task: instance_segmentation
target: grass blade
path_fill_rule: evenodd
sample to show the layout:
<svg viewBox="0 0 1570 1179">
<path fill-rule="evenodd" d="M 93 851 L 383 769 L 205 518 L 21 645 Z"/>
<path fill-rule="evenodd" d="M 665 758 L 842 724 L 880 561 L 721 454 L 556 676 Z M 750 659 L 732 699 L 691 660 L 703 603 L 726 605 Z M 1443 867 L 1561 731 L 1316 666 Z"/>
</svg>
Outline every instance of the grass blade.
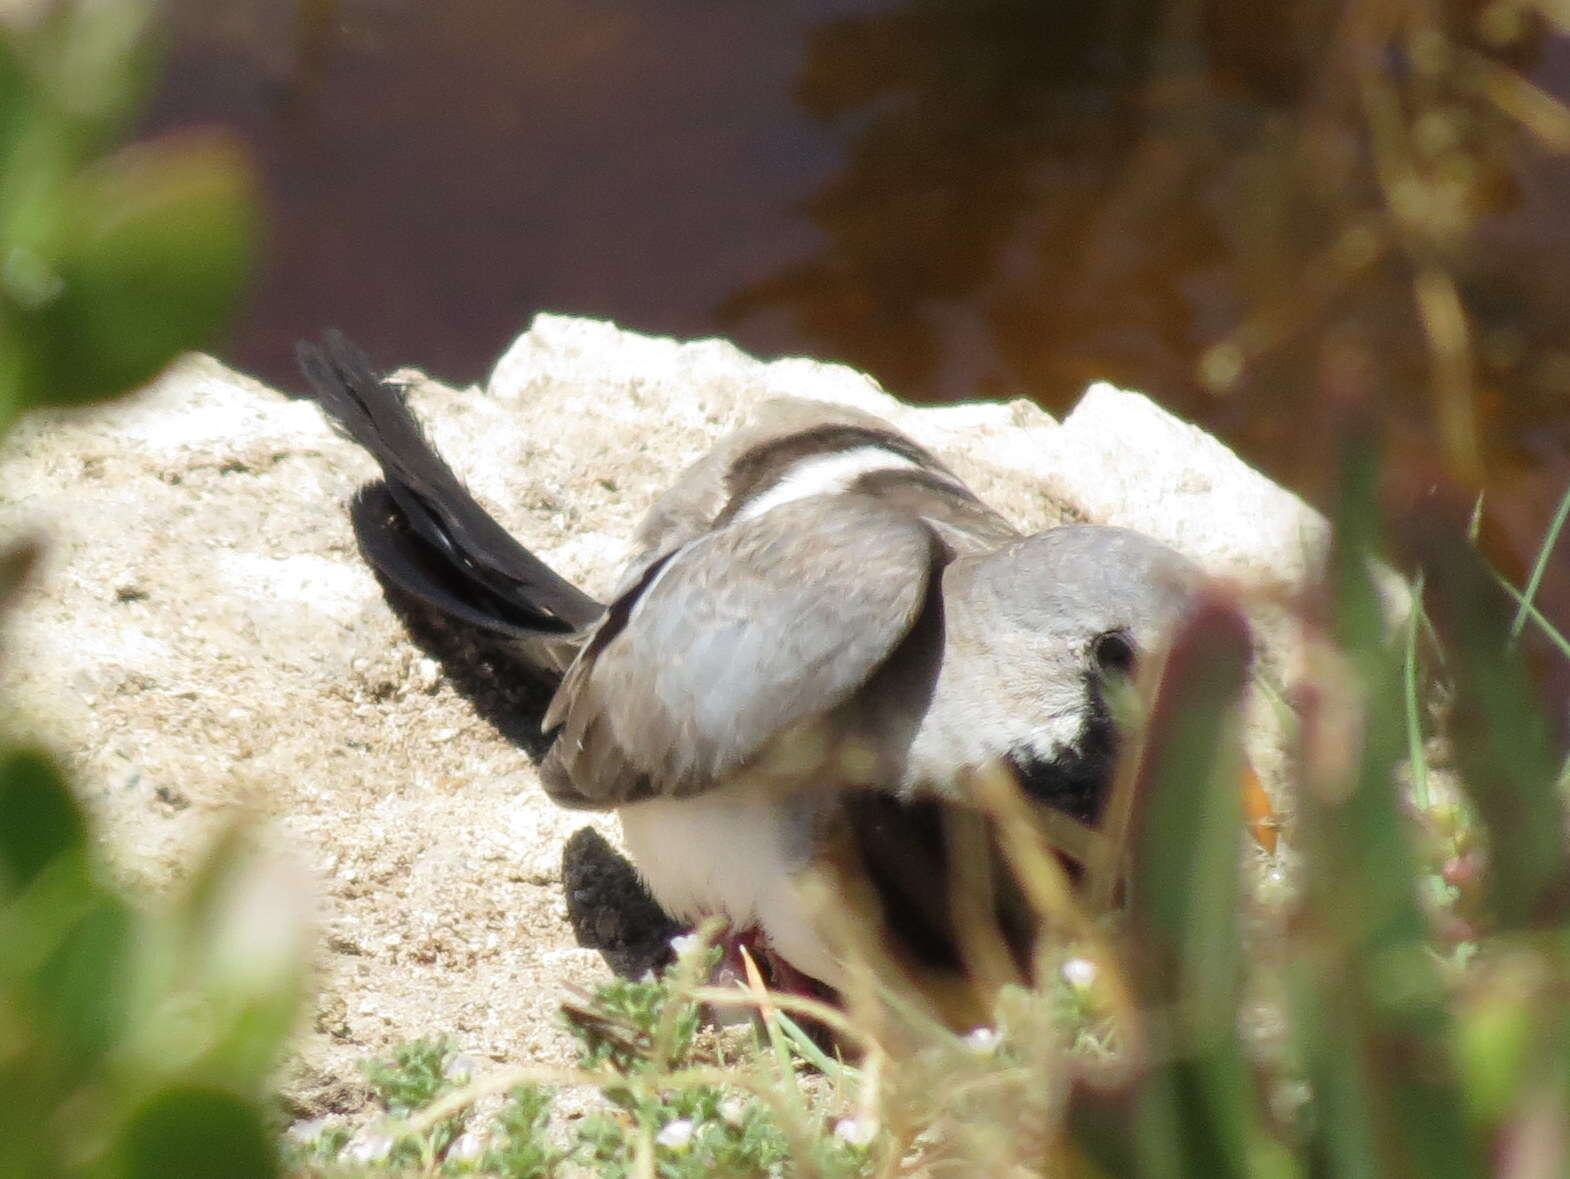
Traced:
<svg viewBox="0 0 1570 1179">
<path fill-rule="evenodd" d="M 1408 759 L 1412 779 L 1413 799 L 1418 808 L 1426 811 L 1429 806 L 1428 767 L 1422 729 L 1417 668 L 1417 638 L 1425 617 L 1423 607 L 1423 578 L 1421 573 L 1416 579 L 1411 591 L 1412 606 L 1405 637 L 1403 680 Z"/>
<path fill-rule="evenodd" d="M 1216 594 L 1200 601 L 1174 641 L 1144 735 L 1130 816 L 1129 923 L 1135 984 L 1146 1009 L 1171 1013 L 1166 1041 L 1174 1051 L 1143 1079 L 1137 1092 L 1134 1130 L 1141 1174 L 1248 1176 L 1256 1139 L 1257 1093 L 1235 1033 L 1242 962 L 1237 922 L 1242 821 L 1242 756 L 1236 740 L 1236 706 L 1247 679 L 1251 649 L 1248 626 L 1236 604 Z"/>
<path fill-rule="evenodd" d="M 1554 515 L 1541 543 L 1534 565 L 1524 590 L 1519 599 L 1519 607 L 1510 625 L 1510 637 L 1514 640 L 1520 636 L 1547 568 L 1549 560 L 1570 512 L 1570 486 L 1567 487 L 1558 504 Z"/>
<path fill-rule="evenodd" d="M 1537 624 L 1544 634 L 1559 650 L 1566 658 L 1570 660 L 1570 640 L 1519 591 L 1501 575 L 1495 572 L 1494 577 L 1496 581 L 1520 606 L 1525 616 Z"/>
</svg>

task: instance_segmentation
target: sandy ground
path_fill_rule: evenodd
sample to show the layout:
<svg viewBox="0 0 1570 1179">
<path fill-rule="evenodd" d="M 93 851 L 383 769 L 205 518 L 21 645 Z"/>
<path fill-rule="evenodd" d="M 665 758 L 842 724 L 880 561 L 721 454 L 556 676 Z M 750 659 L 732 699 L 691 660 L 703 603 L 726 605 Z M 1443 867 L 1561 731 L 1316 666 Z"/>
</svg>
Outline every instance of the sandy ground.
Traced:
<svg viewBox="0 0 1570 1179">
<path fill-rule="evenodd" d="M 274 823 L 320 897 L 318 991 L 286 1070 L 285 1093 L 300 1117 L 358 1110 L 367 1101 L 356 1062 L 409 1038 L 449 1033 L 472 1057 L 563 1062 L 569 1046 L 554 1017 L 563 990 L 608 976 L 601 954 L 579 942 L 638 935 L 625 913 L 597 910 L 597 877 L 562 873 L 563 847 L 585 825 L 617 839 L 615 820 L 557 810 L 540 792 L 527 746 L 532 695 L 497 679 L 479 688 L 454 681 L 410 635 L 357 555 L 342 505 L 374 467 L 356 448 L 330 433 L 313 404 L 291 401 L 205 358 L 189 358 L 143 394 L 110 408 L 30 419 L 0 450 L 0 537 L 41 533 L 49 556 L 6 629 L 0 692 L 17 707 L 7 726 L 41 736 L 70 761 L 112 862 L 127 880 L 155 894 L 178 882 L 214 829 L 240 810 Z M 1071 517 L 1134 525 L 1171 541 L 1219 574 L 1279 587 L 1297 582 L 1323 545 L 1323 521 L 1210 440 L 1136 396 L 1098 388 L 1062 427 L 1027 403 L 909 410 L 851 370 L 796 359 L 764 365 L 717 341 L 678 346 L 587 321 L 542 316 L 500 361 L 487 389 L 457 391 L 421 381 L 412 396 L 439 447 L 514 533 L 593 593 L 612 585 L 626 536 L 669 477 L 766 397 L 788 393 L 851 402 L 884 414 L 935 449 L 1007 516 L 1032 527 Z M 1266 773 L 1276 753 L 1262 737 L 1254 754 Z M 521 720 L 506 736 L 480 714 Z M 1265 670 L 1280 681 L 1283 656 L 1266 653 Z"/>
</svg>

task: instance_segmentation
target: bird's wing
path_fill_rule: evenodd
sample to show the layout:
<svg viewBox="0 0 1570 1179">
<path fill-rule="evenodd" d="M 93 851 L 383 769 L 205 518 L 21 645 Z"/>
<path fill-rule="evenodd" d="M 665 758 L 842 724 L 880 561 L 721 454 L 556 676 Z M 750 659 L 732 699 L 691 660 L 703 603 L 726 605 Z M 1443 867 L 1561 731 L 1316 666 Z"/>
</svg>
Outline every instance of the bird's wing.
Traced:
<svg viewBox="0 0 1570 1179">
<path fill-rule="evenodd" d="M 887 423 L 868 413 L 847 406 L 795 397 L 772 398 L 757 406 L 746 425 L 718 439 L 709 450 L 685 468 L 651 506 L 633 536 L 634 568 L 641 568 L 713 528 L 716 520 L 736 493 L 734 469 L 739 460 L 752 453 L 835 427 L 859 428 L 865 436 L 895 435 Z"/>
<path fill-rule="evenodd" d="M 679 474 L 646 514 L 633 539 L 632 554 L 618 592 L 632 589 L 651 565 L 676 549 L 738 517 L 756 515 L 784 499 L 849 491 L 874 496 L 929 524 L 955 552 L 986 551 L 1019 536 L 1016 530 L 982 503 L 936 455 L 876 416 L 849 406 L 784 396 L 761 403 L 747 426 L 727 435 Z"/>
<path fill-rule="evenodd" d="M 647 569 L 639 583 L 614 602 L 558 692 L 544 723 L 559 730 L 541 773 L 549 793 L 565 805 L 606 808 L 649 798 L 696 794 L 728 780 L 785 730 L 844 704 L 901 643 L 922 611 L 944 550 L 930 527 L 870 496 L 846 494 L 801 499 L 703 535 Z"/>
</svg>

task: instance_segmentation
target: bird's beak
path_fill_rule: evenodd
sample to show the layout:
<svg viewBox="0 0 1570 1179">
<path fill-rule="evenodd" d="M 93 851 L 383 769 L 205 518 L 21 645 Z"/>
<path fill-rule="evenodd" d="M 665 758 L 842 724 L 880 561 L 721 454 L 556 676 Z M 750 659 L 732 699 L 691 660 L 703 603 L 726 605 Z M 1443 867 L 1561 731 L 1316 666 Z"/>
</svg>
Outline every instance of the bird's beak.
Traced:
<svg viewBox="0 0 1570 1179">
<path fill-rule="evenodd" d="M 1240 774 L 1244 817 L 1249 831 L 1257 844 L 1267 852 L 1275 852 L 1278 840 L 1279 823 L 1270 798 L 1253 767 L 1244 761 Z"/>
</svg>

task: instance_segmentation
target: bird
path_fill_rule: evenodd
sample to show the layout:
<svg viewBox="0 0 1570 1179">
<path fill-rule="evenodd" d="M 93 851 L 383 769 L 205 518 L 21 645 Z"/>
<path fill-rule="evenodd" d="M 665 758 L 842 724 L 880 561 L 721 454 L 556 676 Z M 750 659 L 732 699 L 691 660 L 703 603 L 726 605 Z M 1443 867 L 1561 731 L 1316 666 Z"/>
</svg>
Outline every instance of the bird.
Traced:
<svg viewBox="0 0 1570 1179">
<path fill-rule="evenodd" d="M 855 408 L 794 398 L 774 399 L 675 478 L 635 530 L 619 585 L 603 604 L 561 576 L 490 516 L 433 447 L 396 381 L 383 378 L 340 332 L 298 346 L 299 363 L 329 421 L 379 462 L 382 478 L 358 491 L 351 512 L 361 553 L 386 580 L 455 623 L 496 637 L 552 689 L 540 726 L 549 741 L 538 770 L 546 795 L 564 807 L 618 813 L 627 851 L 650 895 L 677 922 L 722 921 L 729 950 L 745 946 L 764 963 L 772 986 L 831 996 L 847 985 L 846 954 L 799 883 L 818 864 L 852 865 L 904 962 L 946 971 L 964 968 L 945 815 L 972 808 L 971 783 L 988 766 L 1006 766 L 1033 805 L 1093 826 L 1102 815 L 1121 742 L 1113 695 L 1162 645 L 1206 581 L 1199 568 L 1167 545 L 1128 528 L 1074 523 L 1025 534 L 980 500 L 937 455 L 877 417 Z M 1000 892 L 993 908 L 1016 960 L 1029 958 L 1030 924 Z"/>
</svg>

